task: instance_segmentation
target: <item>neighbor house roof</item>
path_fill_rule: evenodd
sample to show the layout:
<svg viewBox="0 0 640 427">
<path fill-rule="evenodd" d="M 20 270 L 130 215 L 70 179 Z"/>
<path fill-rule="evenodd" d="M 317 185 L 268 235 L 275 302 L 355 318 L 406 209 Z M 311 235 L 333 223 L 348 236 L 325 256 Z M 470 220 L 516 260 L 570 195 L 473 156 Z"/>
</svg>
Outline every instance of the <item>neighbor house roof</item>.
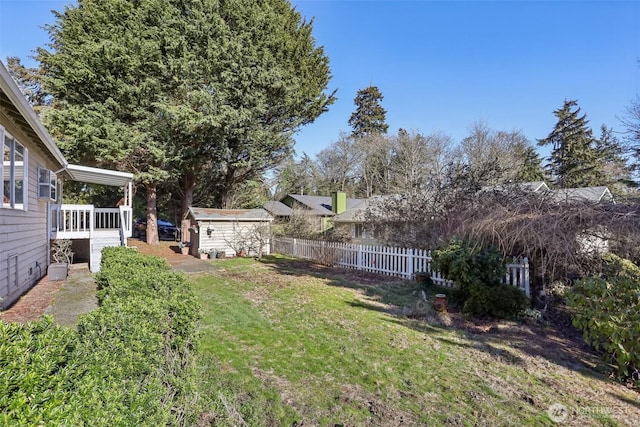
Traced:
<svg viewBox="0 0 640 427">
<path fill-rule="evenodd" d="M 598 203 L 603 202 L 613 202 L 613 197 L 607 186 L 597 186 L 595 187 L 571 188 L 559 189 L 550 191 L 551 196 L 555 201 L 562 202 L 574 202 L 585 201 Z"/>
<path fill-rule="evenodd" d="M 273 217 L 265 210 L 261 208 L 255 209 L 217 209 L 207 208 L 189 207 L 189 213 L 196 221 L 200 220 L 211 221 L 272 221 Z"/>
<path fill-rule="evenodd" d="M 290 194 L 286 197 L 290 197 L 296 201 L 304 205 L 314 213 L 317 215 L 328 216 L 334 216 L 335 214 L 332 210 L 332 198 L 329 196 L 312 196 L 304 195 Z M 346 198 L 346 210 L 352 209 L 360 204 L 364 199 L 360 199 Z"/>
<path fill-rule="evenodd" d="M 263 207 L 267 211 L 274 216 L 291 216 L 292 210 L 290 207 L 279 201 L 270 201 L 265 203 Z"/>
<path fill-rule="evenodd" d="M 513 183 L 501 184 L 490 186 L 486 186 L 481 188 L 480 192 L 501 191 L 506 192 L 519 190 L 524 191 L 538 192 L 543 191 L 547 191 L 550 189 L 544 181 L 533 181 L 535 182 Z"/>
<path fill-rule="evenodd" d="M 369 204 L 369 200 L 363 199 L 355 199 L 358 203 L 354 203 L 343 212 L 333 217 L 333 222 L 364 222 L 364 215 L 367 208 Z"/>
</svg>

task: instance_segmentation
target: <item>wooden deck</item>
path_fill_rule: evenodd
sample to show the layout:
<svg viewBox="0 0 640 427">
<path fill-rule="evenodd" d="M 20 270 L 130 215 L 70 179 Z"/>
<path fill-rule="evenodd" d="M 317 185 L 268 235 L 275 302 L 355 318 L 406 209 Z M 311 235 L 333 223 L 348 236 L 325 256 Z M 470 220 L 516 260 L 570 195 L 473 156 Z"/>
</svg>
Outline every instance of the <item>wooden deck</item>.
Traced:
<svg viewBox="0 0 640 427">
<path fill-rule="evenodd" d="M 128 237 L 132 236 L 132 211 L 130 207 L 122 206 L 115 208 L 96 208 L 92 205 L 66 204 L 56 204 L 50 206 L 49 222 L 50 240 L 63 239 L 89 239 L 90 255 L 89 266 L 92 272 L 99 271 L 101 252 L 104 247 L 117 246 L 126 246 Z"/>
</svg>

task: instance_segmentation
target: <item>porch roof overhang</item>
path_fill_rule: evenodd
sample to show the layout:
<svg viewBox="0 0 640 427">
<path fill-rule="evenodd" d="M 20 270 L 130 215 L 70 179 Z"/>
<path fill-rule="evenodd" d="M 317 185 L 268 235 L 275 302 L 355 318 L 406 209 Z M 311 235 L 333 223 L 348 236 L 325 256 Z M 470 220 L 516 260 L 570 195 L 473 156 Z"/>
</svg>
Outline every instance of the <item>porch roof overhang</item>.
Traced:
<svg viewBox="0 0 640 427">
<path fill-rule="evenodd" d="M 123 187 L 133 182 L 133 174 L 131 173 L 84 166 L 68 164 L 66 168 L 67 173 L 71 176 L 72 180 L 87 183 Z"/>
</svg>

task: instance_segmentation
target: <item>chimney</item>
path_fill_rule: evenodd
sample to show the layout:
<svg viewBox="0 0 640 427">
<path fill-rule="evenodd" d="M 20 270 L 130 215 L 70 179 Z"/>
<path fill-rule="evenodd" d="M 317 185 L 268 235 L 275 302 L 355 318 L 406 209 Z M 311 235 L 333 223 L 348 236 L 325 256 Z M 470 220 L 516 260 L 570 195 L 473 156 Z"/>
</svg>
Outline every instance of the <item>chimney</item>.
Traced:
<svg viewBox="0 0 640 427">
<path fill-rule="evenodd" d="M 346 201 L 347 201 L 346 193 L 341 191 L 337 192 L 332 192 L 332 210 L 335 214 L 339 214 L 343 213 L 346 209 L 347 205 Z"/>
</svg>

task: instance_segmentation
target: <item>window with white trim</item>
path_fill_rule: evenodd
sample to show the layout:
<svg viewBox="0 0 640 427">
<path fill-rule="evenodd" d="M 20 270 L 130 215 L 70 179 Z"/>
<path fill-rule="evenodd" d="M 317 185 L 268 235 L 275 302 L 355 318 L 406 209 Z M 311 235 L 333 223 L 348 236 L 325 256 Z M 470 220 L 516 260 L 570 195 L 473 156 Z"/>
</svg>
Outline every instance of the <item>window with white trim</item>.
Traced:
<svg viewBox="0 0 640 427">
<path fill-rule="evenodd" d="M 56 201 L 57 179 L 56 175 L 51 171 L 47 169 L 43 168 L 38 168 L 38 198 L 42 199 L 46 199 L 52 201 Z"/>
<path fill-rule="evenodd" d="M 0 189 L 0 195 L 2 199 L 2 207 L 6 208 L 21 209 L 26 210 L 27 206 L 28 170 L 28 150 L 21 144 L 15 140 L 12 136 L 5 132 L 4 128 L 0 127 L 0 140 L 3 141 L 2 147 L 3 151 L 3 160 L 0 170 L 3 180 L 2 186 Z"/>
</svg>

